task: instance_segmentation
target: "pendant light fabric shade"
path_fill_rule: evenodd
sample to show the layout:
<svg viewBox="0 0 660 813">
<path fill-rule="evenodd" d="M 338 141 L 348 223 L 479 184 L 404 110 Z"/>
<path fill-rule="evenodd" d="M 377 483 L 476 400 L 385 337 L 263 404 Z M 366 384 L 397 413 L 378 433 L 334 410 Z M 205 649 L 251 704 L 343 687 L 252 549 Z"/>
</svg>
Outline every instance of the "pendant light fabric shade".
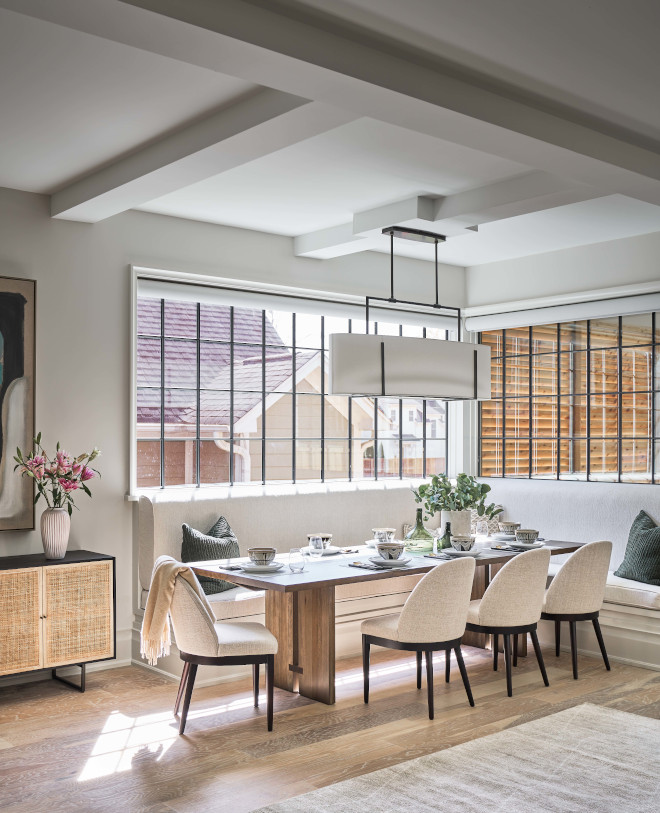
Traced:
<svg viewBox="0 0 660 813">
<path fill-rule="evenodd" d="M 347 333 L 330 335 L 329 393 L 335 395 L 349 395 L 433 398 L 441 400 L 488 400 L 491 396 L 491 352 L 489 346 L 460 342 L 418 338 Z"/>
</svg>

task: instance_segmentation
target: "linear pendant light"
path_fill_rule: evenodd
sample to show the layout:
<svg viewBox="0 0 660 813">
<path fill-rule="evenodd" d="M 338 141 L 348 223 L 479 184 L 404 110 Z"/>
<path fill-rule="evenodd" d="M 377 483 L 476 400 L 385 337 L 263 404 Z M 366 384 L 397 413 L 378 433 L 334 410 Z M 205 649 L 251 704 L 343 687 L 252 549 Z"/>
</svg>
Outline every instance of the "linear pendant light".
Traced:
<svg viewBox="0 0 660 813">
<path fill-rule="evenodd" d="M 366 334 L 343 333 L 331 334 L 329 344 L 329 393 L 334 394 L 380 397 L 402 397 L 433 398 L 441 400 L 488 400 L 491 396 L 490 346 L 461 342 L 461 308 L 439 304 L 438 243 L 445 240 L 444 236 L 430 232 L 398 226 L 384 228 L 382 233 L 390 235 L 390 298 L 367 296 L 365 306 Z M 457 333 L 459 341 L 452 341 L 396 336 L 382 336 L 369 334 L 370 305 L 372 301 L 388 302 L 455 312 L 458 328 Z M 394 296 L 394 236 L 400 238 L 435 243 L 435 302 L 431 304 L 398 300 Z"/>
</svg>

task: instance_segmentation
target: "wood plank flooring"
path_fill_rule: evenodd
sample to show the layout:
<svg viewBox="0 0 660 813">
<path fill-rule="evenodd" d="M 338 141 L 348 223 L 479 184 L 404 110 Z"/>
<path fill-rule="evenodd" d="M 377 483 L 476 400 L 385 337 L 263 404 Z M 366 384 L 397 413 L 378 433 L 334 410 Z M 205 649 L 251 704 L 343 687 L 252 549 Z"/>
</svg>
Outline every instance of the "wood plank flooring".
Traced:
<svg viewBox="0 0 660 813">
<path fill-rule="evenodd" d="M 6 813 L 210 813 L 221 810 L 242 813 L 316 788 L 436 751 L 585 702 L 603 705 L 660 719 L 660 673 L 614 663 L 608 673 L 600 660 L 580 657 L 580 680 L 572 680 L 570 654 L 544 652 L 551 686 L 545 689 L 534 658 L 521 658 L 514 674 L 514 697 L 507 699 L 503 670 L 493 674 L 490 652 L 465 647 L 464 654 L 476 702 L 474 710 L 469 707 L 455 662 L 450 685 L 444 684 L 444 659 L 440 654 L 436 660 L 435 721 L 428 721 L 425 684 L 420 692 L 415 687 L 414 654 L 373 649 L 370 705 L 362 703 L 361 665 L 357 658 L 337 663 L 337 704 L 329 707 L 276 689 L 274 732 L 267 734 L 264 695 L 261 709 L 253 709 L 250 680 L 196 689 L 185 736 L 179 738 L 172 712 L 177 685 L 139 666 L 89 673 L 87 692 L 82 695 L 52 680 L 0 688 L 0 811 Z"/>
</svg>

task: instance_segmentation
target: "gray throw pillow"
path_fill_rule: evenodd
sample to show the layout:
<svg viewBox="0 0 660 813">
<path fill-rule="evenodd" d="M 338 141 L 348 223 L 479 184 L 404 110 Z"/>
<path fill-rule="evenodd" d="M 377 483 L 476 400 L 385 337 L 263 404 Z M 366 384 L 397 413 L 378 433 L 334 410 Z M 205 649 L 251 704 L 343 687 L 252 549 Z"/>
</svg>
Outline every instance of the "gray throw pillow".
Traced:
<svg viewBox="0 0 660 813">
<path fill-rule="evenodd" d="M 239 557 L 240 553 L 237 539 L 226 519 L 222 515 L 209 531 L 205 534 L 184 523 L 182 527 L 183 535 L 181 557 L 182 562 L 214 560 Z M 202 576 L 197 576 L 205 594 L 209 595 L 236 588 L 236 585 L 226 581 Z"/>
<path fill-rule="evenodd" d="M 653 585 L 660 586 L 660 528 L 648 514 L 642 509 L 634 520 L 630 530 L 628 542 L 623 561 L 614 574 L 619 577 Z"/>
</svg>

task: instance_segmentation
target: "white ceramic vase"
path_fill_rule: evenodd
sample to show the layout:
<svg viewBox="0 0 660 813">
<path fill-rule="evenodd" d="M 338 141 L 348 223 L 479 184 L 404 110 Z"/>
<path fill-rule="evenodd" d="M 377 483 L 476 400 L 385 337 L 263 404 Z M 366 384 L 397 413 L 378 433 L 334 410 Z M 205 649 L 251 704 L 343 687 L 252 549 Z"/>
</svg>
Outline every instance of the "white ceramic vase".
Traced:
<svg viewBox="0 0 660 813">
<path fill-rule="evenodd" d="M 64 558 L 67 548 L 70 530 L 70 517 L 67 508 L 52 508 L 48 507 L 42 513 L 40 526 L 43 546 L 46 559 L 59 559 Z"/>
<path fill-rule="evenodd" d="M 440 533 L 444 535 L 444 530 L 448 521 L 451 525 L 451 533 L 455 536 L 469 536 L 471 533 L 471 510 L 453 511 L 446 511 L 441 511 Z"/>
</svg>

